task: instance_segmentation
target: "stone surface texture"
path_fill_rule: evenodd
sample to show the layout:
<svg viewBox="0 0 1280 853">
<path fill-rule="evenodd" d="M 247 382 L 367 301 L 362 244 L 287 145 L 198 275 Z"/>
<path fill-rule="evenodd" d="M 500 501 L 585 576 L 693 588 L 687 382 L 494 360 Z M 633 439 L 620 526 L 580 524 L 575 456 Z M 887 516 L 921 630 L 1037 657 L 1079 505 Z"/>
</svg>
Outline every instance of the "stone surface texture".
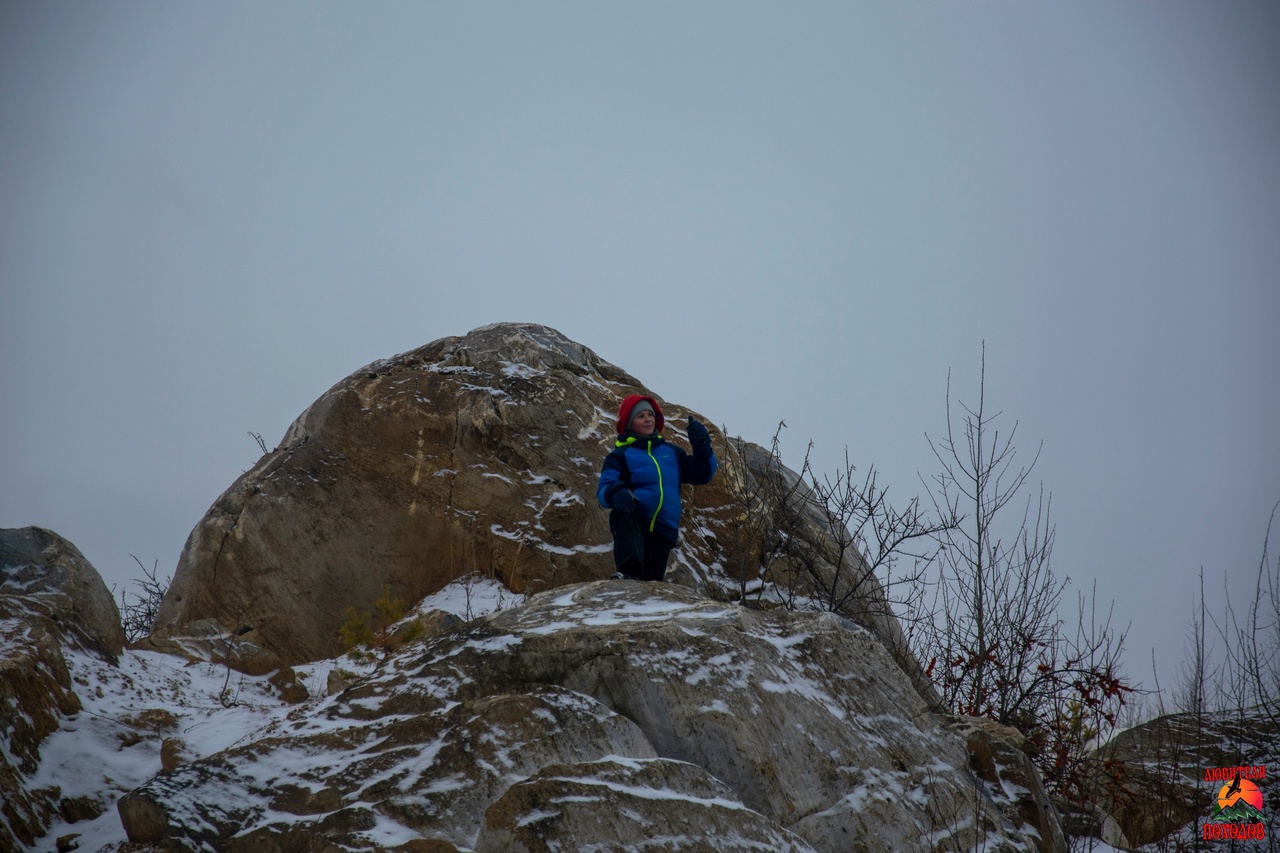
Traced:
<svg viewBox="0 0 1280 853">
<path fill-rule="evenodd" d="M 0 530 L 0 594 L 21 597 L 39 605 L 39 609 L 56 624 L 62 633 L 87 647 L 114 658 L 123 650 L 125 637 L 116 603 L 99 574 L 74 545 L 54 532 L 37 527 Z"/>
<path fill-rule="evenodd" d="M 33 787 L 28 781 L 39 768 L 42 745 L 65 718 L 82 710 L 67 665 L 63 647 L 86 648 L 112 662 L 122 650 L 124 637 L 115 606 L 100 576 L 73 545 L 51 531 L 29 527 L 0 530 L 0 798 L 0 850 L 12 850 L 38 839 L 64 807 L 83 812 L 78 803 L 65 804 L 57 787 Z"/>
<path fill-rule="evenodd" d="M 172 837 L 189 846 L 223 850 L 239 835 L 374 850 L 372 839 L 429 839 L 472 850 L 606 850 L 626 839 L 633 849 L 878 851 L 970 849 L 979 843 L 989 850 L 1064 849 L 1054 813 L 1031 810 L 1018 792 L 1035 773 L 1000 751 L 975 774 L 969 738 L 978 725 L 957 733 L 954 719 L 934 714 L 880 642 L 867 630 L 835 614 L 753 610 L 671 584 L 599 581 L 560 588 L 395 649 L 369 674 L 327 699 L 301 707 L 239 746 L 160 774 L 120 801 L 121 820 L 136 843 Z M 985 731 L 988 745 L 1006 735 Z"/>
</svg>

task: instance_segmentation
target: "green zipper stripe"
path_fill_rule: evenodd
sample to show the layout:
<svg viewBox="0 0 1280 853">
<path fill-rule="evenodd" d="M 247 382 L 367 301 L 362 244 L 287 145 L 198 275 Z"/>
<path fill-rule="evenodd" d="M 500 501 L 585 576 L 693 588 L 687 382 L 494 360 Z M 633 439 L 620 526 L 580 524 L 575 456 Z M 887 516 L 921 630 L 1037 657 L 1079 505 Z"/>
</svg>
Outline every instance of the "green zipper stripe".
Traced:
<svg viewBox="0 0 1280 853">
<path fill-rule="evenodd" d="M 662 470 L 658 462 L 652 453 L 652 447 L 653 443 L 651 439 L 647 444 L 646 451 L 650 458 L 653 462 L 657 471 L 659 487 L 659 501 L 650 523 L 649 532 L 654 532 L 657 518 L 660 513 L 664 503 L 665 493 L 663 486 Z"/>
</svg>

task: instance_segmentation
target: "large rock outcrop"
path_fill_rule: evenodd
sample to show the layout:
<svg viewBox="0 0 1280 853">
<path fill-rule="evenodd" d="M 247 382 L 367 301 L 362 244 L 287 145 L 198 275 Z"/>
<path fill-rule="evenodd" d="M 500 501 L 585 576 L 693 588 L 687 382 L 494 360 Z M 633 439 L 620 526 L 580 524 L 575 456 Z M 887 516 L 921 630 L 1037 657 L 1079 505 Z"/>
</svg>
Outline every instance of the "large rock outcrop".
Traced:
<svg viewBox="0 0 1280 853">
<path fill-rule="evenodd" d="M 542 593 L 514 607 L 451 628 L 393 651 L 373 673 L 324 702 L 302 707 L 239 745 L 155 777 L 119 802 L 120 816 L 132 842 L 221 850 L 379 849 L 507 851 L 560 849 L 873 851 L 1066 849 L 1053 812 L 1022 787 L 1029 765 L 990 745 L 1001 733 L 933 714 L 873 634 L 834 614 L 761 611 L 717 601 L 676 585 L 599 581 Z M 982 761 L 968 742 L 987 743 Z"/>
<path fill-rule="evenodd" d="M 0 850 L 15 850 L 39 838 L 52 821 L 76 807 L 63 801 L 57 787 L 33 787 L 26 781 L 36 773 L 41 761 L 41 746 L 67 716 L 81 711 L 81 702 L 73 685 L 63 650 L 68 645 L 91 650 L 111 662 L 122 652 L 124 637 L 114 601 L 97 572 L 71 543 L 49 530 L 29 527 L 0 530 L 0 801 Z"/>
<path fill-rule="evenodd" d="M 151 646 L 225 661 L 245 672 L 268 672 L 276 666 L 328 658 L 340 652 L 339 629 L 352 613 L 374 612 L 378 600 L 397 598 L 411 604 L 469 572 L 500 579 L 513 592 L 533 592 L 609 576 L 612 571 L 607 515 L 596 506 L 594 492 L 601 461 L 611 447 L 617 403 L 626 393 L 651 393 L 638 380 L 553 330 L 532 324 L 497 324 L 433 343 L 361 369 L 333 387 L 296 420 L 281 443 L 221 495 L 190 535 L 152 634 Z M 686 517 L 669 579 L 714 594 L 759 571 L 763 542 L 742 542 L 748 533 L 777 527 L 761 494 L 796 490 L 749 488 L 753 478 L 796 476 L 760 462 L 760 451 L 711 429 L 722 471 L 709 486 L 685 489 Z M 915 667 L 875 580 L 867 582 L 849 614 L 888 641 L 904 669 Z M 665 401 L 668 438 L 683 444 L 688 408 Z M 804 535 L 832 543 L 834 534 L 803 506 Z M 758 524 L 742 523 L 748 513 L 767 517 Z M 806 549 L 813 555 L 839 550 L 824 546 Z"/>
</svg>

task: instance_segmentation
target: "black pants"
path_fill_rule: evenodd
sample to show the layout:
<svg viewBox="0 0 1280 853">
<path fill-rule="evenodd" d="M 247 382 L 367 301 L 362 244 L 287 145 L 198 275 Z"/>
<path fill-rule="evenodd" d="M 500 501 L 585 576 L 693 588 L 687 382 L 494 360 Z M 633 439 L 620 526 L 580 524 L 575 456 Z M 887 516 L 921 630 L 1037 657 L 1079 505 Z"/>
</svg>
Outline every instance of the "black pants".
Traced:
<svg viewBox="0 0 1280 853">
<path fill-rule="evenodd" d="M 670 553 L 676 544 L 662 535 L 648 530 L 644 519 L 635 513 L 610 512 L 610 529 L 614 537 L 614 561 L 618 571 L 631 577 L 647 581 L 663 581 Z"/>
</svg>

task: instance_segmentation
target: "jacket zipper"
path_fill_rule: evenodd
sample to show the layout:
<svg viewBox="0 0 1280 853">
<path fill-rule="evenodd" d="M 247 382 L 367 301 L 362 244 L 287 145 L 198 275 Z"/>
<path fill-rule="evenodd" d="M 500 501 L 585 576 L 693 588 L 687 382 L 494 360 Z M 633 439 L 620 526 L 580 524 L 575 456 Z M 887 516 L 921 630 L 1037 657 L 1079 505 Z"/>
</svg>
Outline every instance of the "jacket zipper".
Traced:
<svg viewBox="0 0 1280 853">
<path fill-rule="evenodd" d="M 660 465 L 652 453 L 652 440 L 647 442 L 646 451 L 649 457 L 653 462 L 657 471 L 659 490 L 659 500 L 649 526 L 649 532 L 654 532 L 657 518 L 660 513 L 664 503 L 665 495 L 665 491 L 663 485 L 662 471 Z"/>
</svg>

